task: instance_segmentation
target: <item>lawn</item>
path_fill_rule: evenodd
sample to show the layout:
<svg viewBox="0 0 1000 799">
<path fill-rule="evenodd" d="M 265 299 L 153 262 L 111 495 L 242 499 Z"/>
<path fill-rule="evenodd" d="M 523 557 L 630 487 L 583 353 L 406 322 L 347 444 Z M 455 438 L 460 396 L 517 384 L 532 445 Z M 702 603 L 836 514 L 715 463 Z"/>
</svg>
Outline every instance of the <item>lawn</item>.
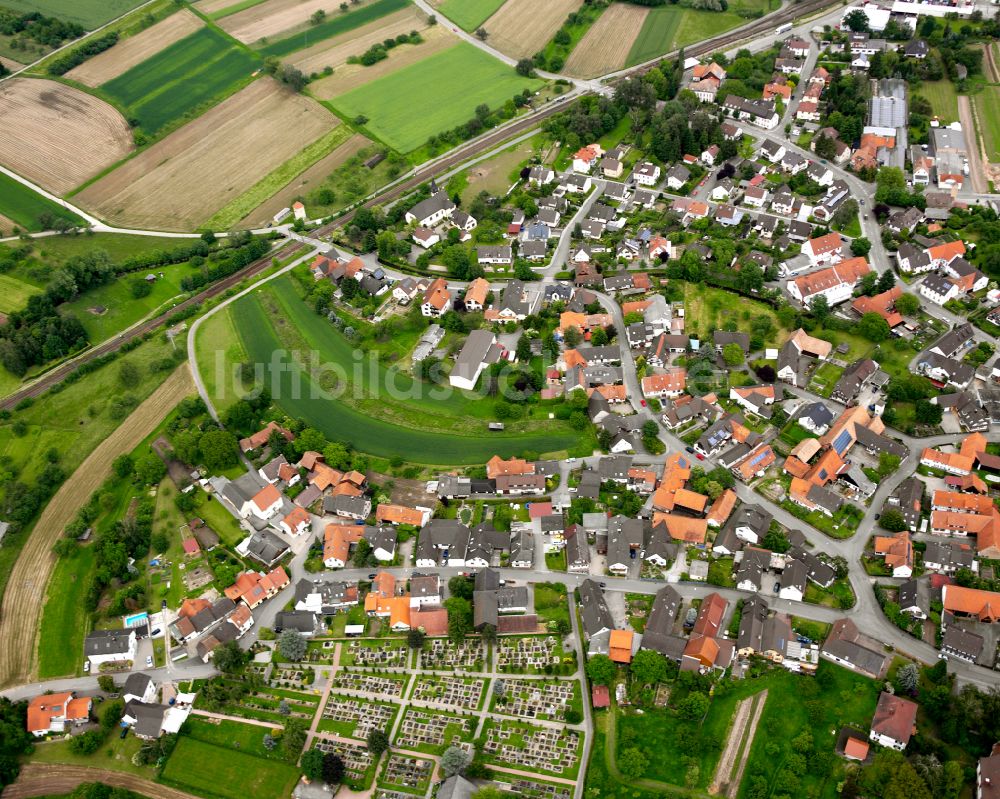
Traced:
<svg viewBox="0 0 1000 799">
<path fill-rule="evenodd" d="M 462 42 L 407 68 L 387 75 L 336 98 L 332 103 L 340 113 L 348 118 L 367 117 L 365 127 L 377 137 L 401 152 L 409 152 L 423 145 L 431 136 L 465 123 L 473 117 L 476 107 L 483 104 L 496 109 L 524 88 L 534 90 L 543 85 L 541 81 L 521 77 L 510 68 L 468 43 Z"/>
<path fill-rule="evenodd" d="M 770 320 L 775 331 L 765 343 L 770 347 L 778 347 L 787 339 L 789 332 L 783 329 L 775 313 L 769 306 L 724 290 L 704 285 L 685 282 L 684 287 L 685 316 L 688 321 L 686 331 L 693 337 L 697 337 L 700 331 L 702 341 L 710 341 L 713 332 L 724 327 L 728 323 L 735 323 L 737 330 L 752 334 L 752 322 L 755 317 L 764 316 Z"/>
<path fill-rule="evenodd" d="M 439 7 L 440 13 L 467 31 L 473 31 L 489 18 L 504 4 L 505 0 L 445 0 Z"/>
<path fill-rule="evenodd" d="M 196 342 L 196 355 L 207 390 L 220 411 L 224 410 L 239 399 L 238 392 L 231 390 L 232 386 L 228 376 L 233 375 L 236 367 L 248 359 L 234 324 L 230 306 L 216 313 L 199 327 Z"/>
<path fill-rule="evenodd" d="M 45 214 L 68 220 L 74 224 L 82 226 L 86 223 L 80 217 L 22 184 L 4 173 L 0 173 L 0 215 L 4 216 L 30 232 L 37 232 L 52 226 L 42 224 L 39 220 Z M 2 230 L 3 235 L 12 235 L 12 230 Z"/>
<path fill-rule="evenodd" d="M 142 4 L 143 0 L 4 0 L 3 6 L 14 10 L 27 12 L 36 11 L 68 21 L 77 23 L 89 30 L 96 28 Z"/>
<path fill-rule="evenodd" d="M 832 392 L 843 373 L 844 369 L 830 362 L 826 362 L 819 366 L 814 374 L 810 383 L 810 389 L 824 397 L 830 397 Z"/>
<path fill-rule="evenodd" d="M 77 235 L 66 235 L 35 239 L 31 244 L 35 256 L 40 256 L 50 268 L 54 260 L 60 265 L 70 258 L 89 253 L 95 250 L 101 250 L 107 253 L 113 262 L 119 263 L 131 256 L 164 250 L 170 251 L 185 243 L 175 238 L 156 236 L 147 236 L 113 233 L 85 233 Z"/>
<path fill-rule="evenodd" d="M 539 618 L 545 622 L 556 622 L 563 619 L 569 625 L 569 614 L 565 587 L 557 583 L 540 583 L 534 585 L 534 600 L 535 610 Z M 563 570 L 565 570 L 565 555 L 563 561 Z"/>
<path fill-rule="evenodd" d="M 916 93 L 929 101 L 934 112 L 945 125 L 958 120 L 958 104 L 957 95 L 954 83 L 947 79 L 936 81 L 926 81 L 922 83 Z"/>
<path fill-rule="evenodd" d="M 267 44 L 259 50 L 264 56 L 284 57 L 295 51 L 360 27 L 404 8 L 409 4 L 409 0 L 373 0 L 375 1 L 347 13 L 330 13 L 325 21 L 317 25 L 311 25 L 306 29 L 291 36 Z"/>
<path fill-rule="evenodd" d="M 83 641 L 89 625 L 83 601 L 95 563 L 95 551 L 92 546 L 76 547 L 71 556 L 59 558 L 50 581 L 50 591 L 43 608 L 39 635 L 38 666 L 38 679 L 46 679 L 76 674 L 82 661 Z"/>
<path fill-rule="evenodd" d="M 92 343 L 99 343 L 130 327 L 151 314 L 170 300 L 179 300 L 184 293 L 180 285 L 182 278 L 195 273 L 190 264 L 182 264 L 155 267 L 148 272 L 144 271 L 124 275 L 105 285 L 89 290 L 61 307 L 66 311 L 72 313 L 79 319 Z M 133 298 L 131 286 L 134 281 L 142 281 L 147 274 L 155 274 L 158 278 L 152 285 L 152 292 L 143 298 Z M 90 309 L 103 308 L 102 313 L 96 313 Z"/>
<path fill-rule="evenodd" d="M 989 85 L 984 87 L 982 91 L 973 97 L 976 112 L 983 137 L 987 156 L 992 161 L 1000 161 L 1000 87 Z"/>
<path fill-rule="evenodd" d="M 545 432 L 497 435 L 486 430 L 485 419 L 468 419 L 491 407 L 452 390 L 443 399 L 404 373 L 372 365 L 362 386 L 344 380 L 356 371 L 355 347 L 296 297 L 292 283 L 282 277 L 274 282 L 274 293 L 264 298 L 251 294 L 234 304 L 233 317 L 248 360 L 264 366 L 275 403 L 294 417 L 303 419 L 333 440 L 348 442 L 364 452 L 384 457 L 399 455 L 414 462 L 453 463 L 481 463 L 496 453 L 505 456 L 526 451 L 546 453 L 564 450 L 579 443 L 580 435 L 564 427 Z M 315 383 L 316 371 L 307 371 L 300 362 L 273 358 L 281 349 L 321 353 L 323 368 L 319 384 Z M 280 338 L 272 321 L 279 317 L 284 327 Z M 270 304 L 275 315 L 269 318 L 261 299 Z M 295 330 L 287 326 L 287 320 L 294 322 Z"/>
<path fill-rule="evenodd" d="M 218 797 L 222 799 L 244 799 L 248 794 L 265 797 L 288 796 L 301 775 L 295 766 L 214 745 L 182 735 L 161 774 L 161 781 L 176 788 L 205 796 Z"/>
<path fill-rule="evenodd" d="M 103 85 L 101 90 L 126 110 L 127 116 L 148 136 L 153 136 L 167 128 L 194 117 L 249 82 L 260 64 L 259 58 L 213 27 L 207 26 L 173 44 Z"/>
<path fill-rule="evenodd" d="M 41 289 L 7 274 L 0 274 L 0 312 L 7 313 L 25 308 L 29 297 L 33 295 L 41 293 Z"/>
<path fill-rule="evenodd" d="M 243 753 L 270 760 L 284 761 L 284 756 L 280 748 L 270 751 L 263 744 L 263 735 L 266 730 L 260 726 L 227 720 L 223 720 L 216 724 L 197 716 L 191 715 L 185 725 L 184 736 L 203 743 L 230 749 L 237 749 Z"/>
</svg>

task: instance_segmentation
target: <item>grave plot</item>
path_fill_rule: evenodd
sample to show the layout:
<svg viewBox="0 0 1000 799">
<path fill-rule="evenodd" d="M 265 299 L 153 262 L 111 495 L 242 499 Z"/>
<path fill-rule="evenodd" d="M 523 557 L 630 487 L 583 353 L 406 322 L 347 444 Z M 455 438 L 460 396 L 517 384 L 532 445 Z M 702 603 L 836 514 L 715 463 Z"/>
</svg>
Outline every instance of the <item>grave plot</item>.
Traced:
<svg viewBox="0 0 1000 799">
<path fill-rule="evenodd" d="M 365 739 L 370 731 L 374 729 L 389 731 L 399 707 L 393 704 L 334 695 L 330 695 L 324 708 L 317 729 L 344 736 Z"/>
<path fill-rule="evenodd" d="M 474 716 L 465 717 L 449 714 L 439 711 L 422 710 L 410 707 L 406 711 L 399 728 L 394 745 L 399 748 L 430 754 L 441 754 L 450 746 L 468 744 L 474 732 L 476 721 Z"/>
<path fill-rule="evenodd" d="M 316 640 L 308 642 L 305 662 L 319 664 L 332 664 L 335 652 L 337 641 L 327 640 Z"/>
<path fill-rule="evenodd" d="M 395 753 L 390 753 L 379 779 L 379 785 L 385 787 L 409 793 L 424 795 L 429 787 L 434 768 L 434 761 Z"/>
<path fill-rule="evenodd" d="M 370 673 L 339 671 L 331 681 L 332 690 L 351 691 L 394 698 L 402 698 L 408 680 L 408 676 L 374 674 Z"/>
<path fill-rule="evenodd" d="M 405 641 L 399 640 L 388 641 L 368 640 L 353 640 L 342 646 L 340 666 L 351 666 L 385 668 L 403 668 L 407 666 L 408 650 Z"/>
<path fill-rule="evenodd" d="M 465 710 L 479 709 L 485 697 L 485 681 L 479 679 L 467 678 L 423 675 L 418 677 L 410 698 L 415 701 L 435 704 Z"/>
<path fill-rule="evenodd" d="M 526 799 L 572 799 L 573 789 L 566 786 L 523 779 L 515 779 L 510 782 L 512 792 L 519 797 Z"/>
<path fill-rule="evenodd" d="M 573 729 L 545 727 L 518 721 L 489 719 L 485 724 L 482 739 L 486 761 L 509 767 L 550 774 L 561 777 L 572 778 L 578 773 L 582 738 L 580 733 Z"/>
<path fill-rule="evenodd" d="M 551 720 L 563 720 L 568 709 L 573 707 L 581 710 L 579 683 L 575 680 L 550 680 L 506 678 L 496 680 L 493 693 L 494 698 L 493 711 L 500 714 L 515 716 L 528 719 Z"/>
<path fill-rule="evenodd" d="M 271 684 L 280 688 L 295 689 L 307 688 L 313 684 L 315 677 L 313 670 L 309 668 L 293 667 L 276 665 L 272 672 L 271 679 Z"/>
<path fill-rule="evenodd" d="M 477 639 L 467 639 L 458 645 L 448 639 L 436 639 L 425 640 L 421 653 L 421 668 L 428 670 L 453 670 L 457 668 L 467 670 L 482 671 L 486 658 L 486 648 L 482 641 Z"/>
<path fill-rule="evenodd" d="M 552 669 L 561 665 L 565 653 L 557 636 L 519 636 L 517 637 L 502 637 L 497 640 L 496 646 L 498 671 L 528 673 L 544 672 L 546 668 Z"/>
<path fill-rule="evenodd" d="M 313 745 L 325 753 L 334 753 L 341 757 L 344 763 L 347 778 L 353 785 L 367 788 L 372 780 L 373 761 L 365 745 L 357 745 L 338 741 L 334 741 L 318 736 Z"/>
</svg>

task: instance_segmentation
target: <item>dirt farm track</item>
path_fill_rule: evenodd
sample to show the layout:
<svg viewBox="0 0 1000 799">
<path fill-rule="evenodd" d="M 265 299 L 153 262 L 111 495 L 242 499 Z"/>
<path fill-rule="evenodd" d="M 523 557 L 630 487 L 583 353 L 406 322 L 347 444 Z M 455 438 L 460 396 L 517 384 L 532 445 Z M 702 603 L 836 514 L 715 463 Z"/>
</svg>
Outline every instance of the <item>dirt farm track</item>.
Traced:
<svg viewBox="0 0 1000 799">
<path fill-rule="evenodd" d="M 114 771 L 67 765 L 30 763 L 23 766 L 16 782 L 6 787 L 2 794 L 3 799 L 30 799 L 37 797 L 68 794 L 81 783 L 98 782 L 114 787 L 127 789 L 151 799 L 196 799 L 189 794 L 134 775 Z"/>
<path fill-rule="evenodd" d="M 90 94 L 54 81 L 16 78 L 0 83 L 0 163 L 50 191 L 62 195 L 123 158 L 133 149 L 132 133 L 127 122 L 115 108 Z"/>
<path fill-rule="evenodd" d="M 112 461 L 121 453 L 131 451 L 150 433 L 182 399 L 195 391 L 189 369 L 186 363 L 179 366 L 162 385 L 133 411 L 122 424 L 91 453 L 60 488 L 46 507 L 27 540 L 11 572 L 9 588 L 5 593 L 0 611 L 0 639 L 5 643 L 0 649 L 0 686 L 28 682 L 36 664 L 36 642 L 44 599 L 55 559 L 51 549 L 66 526 L 110 472 Z"/>
</svg>

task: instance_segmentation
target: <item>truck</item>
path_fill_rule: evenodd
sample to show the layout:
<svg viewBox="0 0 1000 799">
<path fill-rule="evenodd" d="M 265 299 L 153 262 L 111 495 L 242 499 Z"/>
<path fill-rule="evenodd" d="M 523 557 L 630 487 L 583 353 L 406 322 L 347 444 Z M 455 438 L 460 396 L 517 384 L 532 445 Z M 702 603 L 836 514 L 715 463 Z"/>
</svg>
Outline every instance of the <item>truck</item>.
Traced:
<svg viewBox="0 0 1000 799">
<path fill-rule="evenodd" d="M 792 29 L 792 23 L 786 23 L 777 27 L 775 31 L 775 35 L 780 35 L 789 31 Z"/>
</svg>

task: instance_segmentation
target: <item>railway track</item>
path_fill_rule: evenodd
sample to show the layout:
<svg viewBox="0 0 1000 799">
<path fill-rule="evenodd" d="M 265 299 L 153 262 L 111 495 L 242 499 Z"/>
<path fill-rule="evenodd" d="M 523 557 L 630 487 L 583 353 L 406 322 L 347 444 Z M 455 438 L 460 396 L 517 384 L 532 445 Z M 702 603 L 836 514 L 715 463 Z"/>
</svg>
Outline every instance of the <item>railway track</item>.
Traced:
<svg viewBox="0 0 1000 799">
<path fill-rule="evenodd" d="M 134 327 L 114 339 L 103 342 L 75 359 L 54 369 L 31 384 L 0 400 L 0 409 L 10 409 L 24 399 L 39 396 L 64 379 L 79 366 L 120 349 L 124 344 L 161 326 L 172 316 L 194 305 L 216 297 L 240 282 L 265 270 L 271 263 L 270 256 L 254 263 L 183 301 L 169 311 Z M 560 112 L 580 96 L 576 94 L 569 94 L 516 121 L 457 148 L 432 164 L 416 170 L 414 174 L 374 196 L 359 206 L 368 208 L 394 202 L 426 182 L 443 174 L 470 159 L 536 127 L 546 119 Z M 776 26 L 831 6 L 830 0 L 805 0 L 734 31 L 728 32 L 685 48 L 685 54 L 696 57 L 715 52 L 743 40 L 772 33 Z M 314 231 L 314 236 L 322 237 L 350 224 L 357 212 L 355 208 Z M 662 60 L 677 56 L 676 50 L 646 64 L 638 65 L 618 75 L 609 85 L 649 71 Z"/>
</svg>

